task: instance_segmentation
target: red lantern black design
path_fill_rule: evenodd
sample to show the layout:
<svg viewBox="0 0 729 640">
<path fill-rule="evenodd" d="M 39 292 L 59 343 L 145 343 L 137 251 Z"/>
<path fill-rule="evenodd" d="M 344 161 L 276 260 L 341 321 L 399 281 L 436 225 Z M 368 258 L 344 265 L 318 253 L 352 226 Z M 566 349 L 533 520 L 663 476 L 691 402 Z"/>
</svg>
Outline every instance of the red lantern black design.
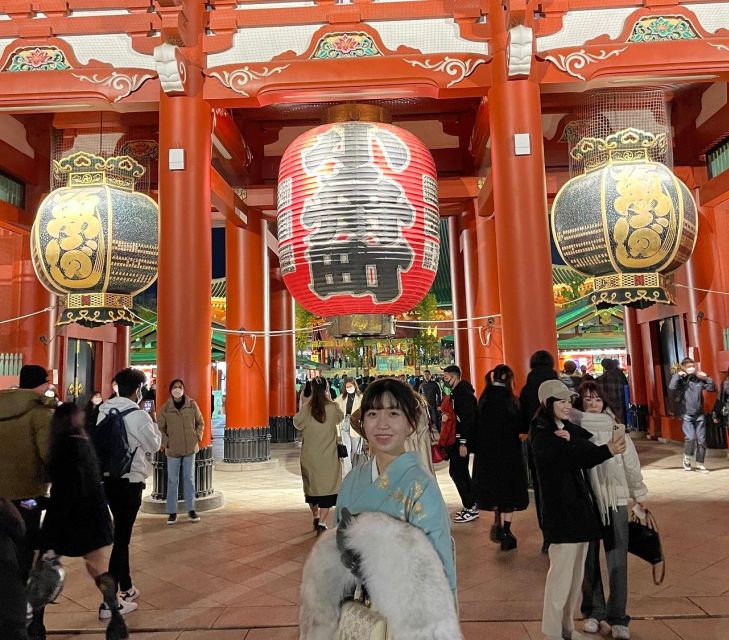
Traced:
<svg viewBox="0 0 729 640">
<path fill-rule="evenodd" d="M 320 316 L 385 314 L 393 315 L 410 310 L 425 296 L 433 282 L 437 268 L 440 242 L 437 186 L 434 162 L 427 148 L 412 134 L 395 126 L 366 122 L 343 122 L 318 127 L 297 138 L 284 153 L 279 172 L 278 201 L 279 259 L 284 280 L 291 293 L 304 308 Z"/>
</svg>

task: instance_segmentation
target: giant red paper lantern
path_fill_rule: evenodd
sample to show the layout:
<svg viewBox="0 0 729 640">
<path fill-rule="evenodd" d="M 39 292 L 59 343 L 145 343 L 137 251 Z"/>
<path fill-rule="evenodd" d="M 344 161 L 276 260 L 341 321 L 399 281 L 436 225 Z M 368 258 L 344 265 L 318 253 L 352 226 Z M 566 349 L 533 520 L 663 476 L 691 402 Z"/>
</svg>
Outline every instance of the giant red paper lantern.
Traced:
<svg viewBox="0 0 729 640">
<path fill-rule="evenodd" d="M 429 291 L 437 270 L 440 244 L 437 185 L 434 161 L 429 151 L 419 139 L 407 131 L 387 124 L 350 121 L 324 125 L 300 135 L 287 149 L 280 164 L 278 190 L 278 223 L 279 259 L 284 282 L 294 297 L 304 308 L 320 316 L 371 314 L 394 315 L 411 310 Z"/>
</svg>

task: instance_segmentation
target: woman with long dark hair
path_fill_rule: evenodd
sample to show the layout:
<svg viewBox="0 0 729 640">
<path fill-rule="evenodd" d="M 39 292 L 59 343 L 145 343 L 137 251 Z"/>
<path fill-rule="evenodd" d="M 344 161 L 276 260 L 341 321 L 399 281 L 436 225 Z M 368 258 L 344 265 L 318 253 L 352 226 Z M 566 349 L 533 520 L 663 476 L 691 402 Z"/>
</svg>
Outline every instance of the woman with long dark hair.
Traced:
<svg viewBox="0 0 729 640">
<path fill-rule="evenodd" d="M 626 438 L 626 450 L 624 454 L 615 456 L 589 470 L 589 480 L 601 520 L 610 591 L 607 601 L 603 587 L 600 564 L 600 541 L 596 540 L 590 542 L 587 555 L 583 585 L 583 600 L 581 608 L 585 621 L 584 630 L 591 633 L 611 634 L 614 639 L 626 640 L 630 638 L 629 626 L 630 618 L 626 612 L 628 592 L 628 502 L 632 498 L 642 512 L 648 491 L 643 481 L 639 459 L 631 438 Z M 612 440 L 617 418 L 598 385 L 594 380 L 583 383 L 578 389 L 579 396 L 570 415 L 572 420 L 592 434 L 592 442 L 599 445 L 606 444 Z"/>
<path fill-rule="evenodd" d="M 574 628 L 574 614 L 581 592 L 588 543 L 601 537 L 600 521 L 595 509 L 590 488 L 582 469 L 589 469 L 616 455 L 623 453 L 626 447 L 624 438 L 599 446 L 588 441 L 592 434 L 569 421 L 574 393 L 558 380 L 550 380 L 541 384 L 538 391 L 540 406 L 531 427 L 530 436 L 539 483 L 542 494 L 542 522 L 545 539 L 549 546 L 550 567 L 545 584 L 542 630 L 546 640 L 558 640 L 579 637 Z"/>
<path fill-rule="evenodd" d="M 344 378 L 343 393 L 334 401 L 343 413 L 344 417 L 342 421 L 338 426 L 339 436 L 342 442 L 346 447 L 348 452 L 348 456 L 342 460 L 343 472 L 345 476 L 352 468 L 356 461 L 355 456 L 359 458 L 362 452 L 362 439 L 355 429 L 351 428 L 351 416 L 360 409 L 362 394 L 355 380 L 350 377 Z"/>
<path fill-rule="evenodd" d="M 84 431 L 85 416 L 81 408 L 72 403 L 64 403 L 56 409 L 51 424 L 51 437 L 48 466 L 51 483 L 51 494 L 41 532 L 44 548 L 52 550 L 60 556 L 84 557 L 87 572 L 94 580 L 104 599 L 104 605 L 111 613 L 106 635 L 107 640 L 121 640 L 129 637 L 126 626 L 121 616 L 137 608 L 137 603 L 117 600 L 117 585 L 115 579 L 107 571 L 109 550 L 113 540 L 112 525 L 94 447 Z"/>
<path fill-rule="evenodd" d="M 300 399 L 300 408 L 293 420 L 294 427 L 303 433 L 300 461 L 305 499 L 311 510 L 313 518 L 313 526 L 318 535 L 327 529 L 327 519 L 330 509 L 335 506 L 341 482 L 341 466 L 338 454 L 337 441 L 337 426 L 344 418 L 343 411 L 331 400 L 327 380 L 318 376 L 311 381 L 311 395 L 307 397 L 303 387 Z"/>
<path fill-rule="evenodd" d="M 490 541 L 500 544 L 502 552 L 517 548 L 517 541 L 511 530 L 511 525 L 514 511 L 525 510 L 529 504 L 527 483 L 519 435 L 521 430 L 521 419 L 518 401 L 513 390 L 514 373 L 506 364 L 500 364 L 486 374 L 486 385 L 479 399 L 478 419 L 476 433 L 474 468 L 474 483 L 476 499 L 480 509 L 494 511 L 494 521 L 490 533 Z"/>
</svg>

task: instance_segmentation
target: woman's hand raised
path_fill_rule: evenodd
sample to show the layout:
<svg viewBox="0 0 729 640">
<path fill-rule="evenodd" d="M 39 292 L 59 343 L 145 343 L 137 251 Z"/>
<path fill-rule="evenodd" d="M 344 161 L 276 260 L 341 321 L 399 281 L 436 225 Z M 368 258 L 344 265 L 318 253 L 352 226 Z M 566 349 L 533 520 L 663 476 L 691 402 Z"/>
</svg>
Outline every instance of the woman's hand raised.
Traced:
<svg viewBox="0 0 729 640">
<path fill-rule="evenodd" d="M 615 441 L 612 440 L 607 443 L 609 449 L 613 456 L 617 455 L 622 454 L 626 451 L 625 435 L 619 439 Z"/>
</svg>

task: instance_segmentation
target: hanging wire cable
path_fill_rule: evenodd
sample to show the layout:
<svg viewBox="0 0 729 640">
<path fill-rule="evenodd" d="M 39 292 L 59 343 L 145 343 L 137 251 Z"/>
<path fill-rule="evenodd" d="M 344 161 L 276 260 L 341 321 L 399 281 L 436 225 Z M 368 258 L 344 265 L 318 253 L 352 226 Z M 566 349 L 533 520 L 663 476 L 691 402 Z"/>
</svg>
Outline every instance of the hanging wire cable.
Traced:
<svg viewBox="0 0 729 640">
<path fill-rule="evenodd" d="M 331 323 L 327 323 L 322 325 L 318 325 L 314 327 L 301 328 L 288 330 L 256 331 L 248 331 L 243 329 L 237 330 L 212 326 L 212 330 L 224 334 L 244 336 L 278 336 L 305 332 L 310 333 L 314 331 L 323 329 L 331 325 Z M 151 327 L 156 328 L 158 324 L 149 321 L 140 316 L 128 307 L 124 307 L 134 318 Z"/>
<path fill-rule="evenodd" d="M 675 283 L 675 286 L 691 290 L 722 295 L 729 295 L 729 292 L 710 289 L 701 288 L 697 287 L 693 287 L 686 285 Z"/>
<path fill-rule="evenodd" d="M 34 316 L 53 310 L 56 307 L 50 306 L 43 309 L 27 314 L 12 318 L 0 321 L 0 324 L 4 324 L 13 322 L 17 321 Z"/>
</svg>

